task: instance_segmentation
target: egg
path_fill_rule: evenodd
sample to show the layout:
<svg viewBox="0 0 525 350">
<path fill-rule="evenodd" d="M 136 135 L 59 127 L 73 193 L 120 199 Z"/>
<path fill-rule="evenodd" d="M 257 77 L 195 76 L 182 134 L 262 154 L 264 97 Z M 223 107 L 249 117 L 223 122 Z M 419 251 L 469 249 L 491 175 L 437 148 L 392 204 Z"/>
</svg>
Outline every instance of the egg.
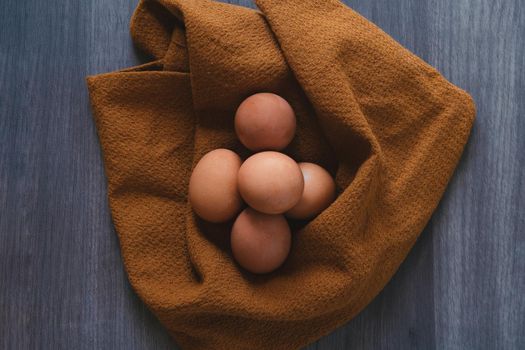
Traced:
<svg viewBox="0 0 525 350">
<path fill-rule="evenodd" d="M 296 128 L 296 119 L 293 109 L 287 101 L 278 95 L 271 93 L 259 93 L 249 97 L 242 102 L 238 108 L 235 117 L 235 130 L 239 139 L 244 146 L 253 151 L 270 150 L 282 150 L 290 143 L 294 136 Z"/>
<path fill-rule="evenodd" d="M 298 203 L 285 214 L 289 217 L 296 219 L 306 219 L 311 218 L 317 215 L 327 208 L 335 199 L 335 184 L 333 179 L 327 171 L 314 163 L 304 163 L 299 163 L 299 166 L 302 172 L 304 180 L 304 189 L 301 197 Z"/>
<path fill-rule="evenodd" d="M 235 153 L 226 149 L 217 149 L 208 153 L 202 157 L 195 167 L 190 178 L 188 195 L 190 204 L 197 215 L 203 219 L 210 222 L 216 223 L 228 221 L 241 211 L 242 203 L 242 199 L 238 190 L 237 184 L 238 180 L 238 173 L 242 162 L 239 156 Z"/>
<path fill-rule="evenodd" d="M 296 162 L 286 155 L 278 152 L 270 151 L 264 151 L 256 154 L 250 157 L 241 165 L 238 176 L 238 180 L 239 190 L 242 197 L 251 207 L 261 212 L 268 214 L 278 214 L 283 213 L 290 209 L 297 204 L 300 199 L 303 192 L 304 182 L 301 170 Z"/>
<path fill-rule="evenodd" d="M 250 208 L 246 208 L 238 217 L 234 223 L 231 234 L 231 246 L 233 255 L 235 259 L 242 267 L 251 272 L 260 274 L 270 272 L 278 268 L 285 260 L 289 253 L 291 245 L 291 233 L 288 223 L 283 215 L 271 215 L 258 212 Z"/>
</svg>

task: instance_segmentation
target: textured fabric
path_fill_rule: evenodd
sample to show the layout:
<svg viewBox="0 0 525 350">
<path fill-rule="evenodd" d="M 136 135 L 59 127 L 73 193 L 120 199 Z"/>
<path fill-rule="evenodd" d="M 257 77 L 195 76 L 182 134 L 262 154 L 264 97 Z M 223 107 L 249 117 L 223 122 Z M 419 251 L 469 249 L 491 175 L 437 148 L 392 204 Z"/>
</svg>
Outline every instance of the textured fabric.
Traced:
<svg viewBox="0 0 525 350">
<path fill-rule="evenodd" d="M 470 96 L 444 79 L 437 71 L 399 45 L 385 33 L 343 4 L 332 0 L 257 0 L 260 11 L 203 0 L 141 1 L 132 19 L 131 32 L 136 45 L 152 56 L 152 63 L 88 78 L 89 91 L 104 156 L 110 204 L 128 276 L 133 288 L 184 349 L 295 349 L 313 341 L 351 319 L 377 295 L 398 268 L 433 213 L 458 162 L 473 122 L 475 110 Z M 292 253 L 282 267 L 269 275 L 255 276 L 239 268 L 232 259 L 229 243 L 230 224 L 210 225 L 195 217 L 186 199 L 191 168 L 206 152 L 222 146 L 248 156 L 234 135 L 233 120 L 236 108 L 248 95 L 265 91 L 280 94 L 290 102 L 298 117 L 298 133 L 286 152 L 297 160 L 317 163 L 328 169 L 337 178 L 338 200 L 311 222 L 294 224 Z"/>
</svg>

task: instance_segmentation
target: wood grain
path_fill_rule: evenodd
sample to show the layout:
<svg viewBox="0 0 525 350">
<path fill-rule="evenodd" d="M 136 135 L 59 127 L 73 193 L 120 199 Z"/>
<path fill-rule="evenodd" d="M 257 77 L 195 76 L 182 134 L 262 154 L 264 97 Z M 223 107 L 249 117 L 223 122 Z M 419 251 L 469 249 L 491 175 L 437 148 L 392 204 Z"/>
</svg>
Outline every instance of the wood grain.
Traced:
<svg viewBox="0 0 525 350">
<path fill-rule="evenodd" d="M 73 0 L 67 1 L 3 0 L 0 23 L 0 349 L 172 349 L 177 347 L 132 291 L 125 276 L 108 207 L 100 148 L 90 112 L 84 79 L 86 75 L 106 72 L 140 63 L 140 58 L 132 46 L 128 31 L 129 19 L 137 0 Z M 522 112 L 525 108 L 525 9 L 519 0 L 348 0 L 347 4 L 381 27 L 394 38 L 441 71 L 450 81 L 472 93 L 479 111 L 468 147 L 440 206 L 404 264 L 386 288 L 358 317 L 306 349 L 525 349 L 525 119 Z M 254 7 L 252 1 L 229 2 Z"/>
</svg>

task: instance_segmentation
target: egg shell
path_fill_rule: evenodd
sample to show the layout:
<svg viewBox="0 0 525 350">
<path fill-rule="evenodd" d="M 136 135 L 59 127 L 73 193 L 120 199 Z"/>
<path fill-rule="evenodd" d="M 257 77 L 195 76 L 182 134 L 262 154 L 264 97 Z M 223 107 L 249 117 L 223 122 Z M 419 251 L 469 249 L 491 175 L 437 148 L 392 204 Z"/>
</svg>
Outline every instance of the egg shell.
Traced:
<svg viewBox="0 0 525 350">
<path fill-rule="evenodd" d="M 241 166 L 238 177 L 239 190 L 244 200 L 253 208 L 261 212 L 269 214 L 278 214 L 283 213 L 295 206 L 300 199 L 303 192 L 304 182 L 302 173 L 296 162 L 285 154 L 272 151 L 267 151 L 255 154 L 246 160 Z"/>
<path fill-rule="evenodd" d="M 227 221 L 234 218 L 240 211 L 242 206 L 242 199 L 237 187 L 238 177 L 238 172 L 242 162 L 239 156 L 235 153 L 226 149 L 217 149 L 208 153 L 202 157 L 195 167 L 190 178 L 189 185 L 189 201 L 193 209 L 198 216 L 207 221 L 217 223 Z"/>
<path fill-rule="evenodd" d="M 324 169 L 316 164 L 304 162 L 299 164 L 304 180 L 304 189 L 301 197 L 298 203 L 286 213 L 286 216 L 296 219 L 308 219 L 317 215 L 327 208 L 328 208 L 335 198 L 335 184 L 331 175 Z"/>
<path fill-rule="evenodd" d="M 287 101 L 278 95 L 271 93 L 259 93 L 249 97 L 241 103 L 237 110 L 235 118 L 235 129 L 238 137 L 243 145 L 252 151 L 273 150 L 282 150 L 291 142 L 294 136 L 296 128 L 296 118 L 293 109 Z"/>
<path fill-rule="evenodd" d="M 291 232 L 288 223 L 283 215 L 274 215 L 264 214 L 256 211 L 251 208 L 246 208 L 237 218 L 232 228 L 231 239 L 231 246 L 234 258 L 242 267 L 251 272 L 261 274 L 270 272 L 278 268 L 286 259 L 289 253 L 291 245 Z"/>
</svg>

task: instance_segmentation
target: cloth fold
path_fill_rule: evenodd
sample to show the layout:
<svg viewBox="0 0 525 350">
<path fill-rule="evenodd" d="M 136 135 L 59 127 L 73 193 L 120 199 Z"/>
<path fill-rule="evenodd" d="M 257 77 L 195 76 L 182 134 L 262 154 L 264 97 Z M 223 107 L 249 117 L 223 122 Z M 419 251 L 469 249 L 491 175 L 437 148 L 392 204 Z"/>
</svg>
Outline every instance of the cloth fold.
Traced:
<svg viewBox="0 0 525 350">
<path fill-rule="evenodd" d="M 132 17 L 131 32 L 135 44 L 152 57 L 151 63 L 87 78 L 91 102 L 104 157 L 110 205 L 128 277 L 135 291 L 184 349 L 290 349 L 302 347 L 351 319 L 379 293 L 400 265 L 433 213 L 459 160 L 474 119 L 475 110 L 470 96 L 444 79 L 436 70 L 420 60 L 367 20 L 336 0 L 256 0 L 260 11 L 204 0 L 142 0 Z M 248 155 L 234 135 L 233 120 L 236 108 L 246 96 L 263 91 L 277 93 L 289 101 L 297 114 L 298 128 L 296 137 L 285 152 L 297 160 L 318 163 L 335 175 L 339 195 L 336 201 L 315 219 L 295 227 L 291 254 L 283 266 L 272 274 L 257 276 L 244 271 L 233 262 L 228 240 L 232 222 L 214 226 L 196 218 L 187 202 L 187 189 L 192 167 L 206 153 L 216 148 L 229 148 L 244 156 Z"/>
</svg>

